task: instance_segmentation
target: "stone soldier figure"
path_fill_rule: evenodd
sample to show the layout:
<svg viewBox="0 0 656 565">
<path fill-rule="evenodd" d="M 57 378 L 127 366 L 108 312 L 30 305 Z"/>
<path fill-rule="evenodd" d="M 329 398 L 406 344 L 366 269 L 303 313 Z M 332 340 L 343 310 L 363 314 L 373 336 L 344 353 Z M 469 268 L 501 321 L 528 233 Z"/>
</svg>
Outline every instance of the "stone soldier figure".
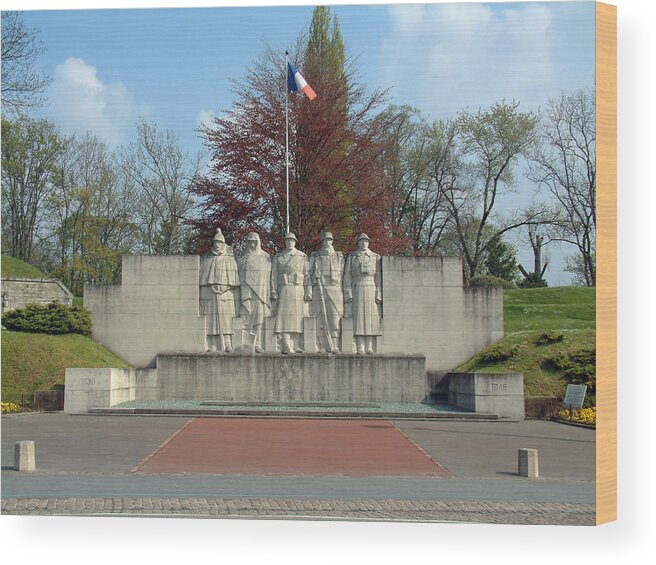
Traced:
<svg viewBox="0 0 656 565">
<path fill-rule="evenodd" d="M 310 258 L 309 274 L 312 287 L 311 315 L 316 316 L 318 321 L 318 326 L 322 328 L 321 335 L 317 335 L 319 349 L 327 352 L 339 353 L 339 346 L 340 324 L 343 313 L 342 277 L 344 266 L 344 258 L 342 253 L 333 249 L 333 235 L 329 232 L 324 232 L 321 237 L 322 242 L 321 249 L 313 253 Z"/>
<path fill-rule="evenodd" d="M 206 318 L 207 350 L 232 352 L 233 319 L 235 314 L 234 290 L 239 287 L 238 268 L 231 247 L 226 244 L 221 229 L 217 229 L 210 252 L 201 257 L 200 268 L 200 282 L 201 298 Z"/>
<path fill-rule="evenodd" d="M 250 338 L 249 349 L 256 353 L 262 353 L 261 327 L 265 319 L 271 315 L 270 289 L 271 259 L 268 253 L 262 250 L 259 235 L 252 231 L 246 238 L 246 247 L 242 255 L 238 258 L 239 274 L 241 286 L 241 306 L 245 321 L 245 328 L 248 332 Z"/>
<path fill-rule="evenodd" d="M 382 335 L 378 305 L 382 303 L 381 257 L 369 249 L 369 238 L 365 233 L 358 235 L 357 248 L 347 259 L 344 276 L 344 297 L 346 303 L 351 303 L 351 313 L 353 320 L 353 331 L 356 343 L 356 350 L 358 354 L 374 354 L 377 335 Z"/>
<path fill-rule="evenodd" d="M 286 354 L 295 352 L 302 353 L 302 349 L 298 346 L 303 329 L 302 325 L 303 319 L 307 314 L 307 302 L 312 300 L 312 290 L 309 284 L 308 269 L 308 260 L 306 254 L 295 248 L 297 239 L 293 233 L 288 233 L 285 238 L 285 250 L 275 255 L 272 262 L 271 289 L 271 299 L 278 302 L 274 332 L 280 336 L 281 344 L 281 352 Z"/>
</svg>

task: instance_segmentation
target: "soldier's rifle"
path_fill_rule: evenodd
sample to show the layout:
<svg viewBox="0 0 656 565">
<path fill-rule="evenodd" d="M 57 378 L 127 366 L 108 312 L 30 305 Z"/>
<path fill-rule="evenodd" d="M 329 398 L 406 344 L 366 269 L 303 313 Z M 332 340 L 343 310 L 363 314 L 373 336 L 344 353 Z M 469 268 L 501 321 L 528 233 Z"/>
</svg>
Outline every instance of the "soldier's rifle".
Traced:
<svg viewBox="0 0 656 565">
<path fill-rule="evenodd" d="M 324 321 L 324 326 L 327 339 L 330 350 L 332 353 L 335 349 L 334 342 L 333 342 L 328 321 L 325 298 L 324 290 L 323 281 L 320 269 L 318 263 L 315 263 L 316 267 L 315 275 L 317 279 L 319 287 L 319 291 Z"/>
</svg>

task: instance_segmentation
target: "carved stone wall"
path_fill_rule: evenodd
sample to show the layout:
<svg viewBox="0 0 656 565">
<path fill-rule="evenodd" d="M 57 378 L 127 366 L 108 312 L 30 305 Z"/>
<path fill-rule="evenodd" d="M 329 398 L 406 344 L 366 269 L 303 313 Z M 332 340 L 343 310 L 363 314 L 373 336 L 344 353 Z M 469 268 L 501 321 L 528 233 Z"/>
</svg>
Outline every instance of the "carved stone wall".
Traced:
<svg viewBox="0 0 656 565">
<path fill-rule="evenodd" d="M 445 374 L 485 347 L 503 337 L 503 294 L 501 288 L 463 288 L 461 260 L 454 257 L 382 257 L 382 335 L 377 338 L 376 354 L 417 354 L 426 356 L 426 370 Z M 137 367 L 152 366 L 159 353 L 199 353 L 205 351 L 205 321 L 199 310 L 199 256 L 131 256 L 123 258 L 122 285 L 85 288 L 85 305 L 93 314 L 93 337 L 129 363 Z M 352 318 L 343 318 L 340 345 L 343 354 L 354 353 Z M 272 324 L 269 317 L 263 325 L 263 348 L 272 354 L 276 350 Z M 311 317 L 304 320 L 304 341 L 311 342 L 316 334 L 317 320 Z M 242 332 L 236 331 L 233 342 L 236 347 L 246 343 Z M 239 292 L 235 292 L 236 312 L 239 312 Z M 243 319 L 235 319 L 235 330 L 243 325 Z"/>
</svg>

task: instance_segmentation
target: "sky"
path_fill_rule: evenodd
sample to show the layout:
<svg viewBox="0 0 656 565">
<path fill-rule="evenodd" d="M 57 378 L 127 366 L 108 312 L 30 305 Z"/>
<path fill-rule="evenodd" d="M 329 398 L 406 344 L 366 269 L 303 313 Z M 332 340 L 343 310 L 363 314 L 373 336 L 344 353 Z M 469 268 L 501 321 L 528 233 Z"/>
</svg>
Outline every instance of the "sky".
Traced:
<svg viewBox="0 0 656 565">
<path fill-rule="evenodd" d="M 54 78 L 47 93 L 48 105 L 40 111 L 67 132 L 91 131 L 114 147 L 132 140 L 138 116 L 157 122 L 161 128 L 173 130 L 191 155 L 204 148 L 196 128 L 230 108 L 237 96 L 233 81 L 244 78 L 252 64 L 267 46 L 281 52 L 293 46 L 297 38 L 309 29 L 313 5 L 290 6 L 70 10 L 39 10 L 23 12 L 26 26 L 38 28 L 47 52 L 39 57 L 36 68 Z M 520 100 L 522 110 L 535 110 L 560 92 L 593 86 L 595 65 L 594 2 L 522 2 L 481 4 L 475 3 L 334 5 L 348 56 L 354 60 L 367 88 L 390 88 L 390 102 L 415 106 L 429 120 L 455 116 L 460 109 L 485 107 L 504 98 Z M 552 247 L 547 279 L 551 285 L 568 283 L 570 275 L 562 272 L 563 254 L 574 250 Z M 517 193 L 501 201 L 501 207 L 508 209 L 530 203 L 534 188 L 520 176 Z M 529 268 L 533 256 L 525 246 L 518 248 L 520 261 Z"/>
</svg>

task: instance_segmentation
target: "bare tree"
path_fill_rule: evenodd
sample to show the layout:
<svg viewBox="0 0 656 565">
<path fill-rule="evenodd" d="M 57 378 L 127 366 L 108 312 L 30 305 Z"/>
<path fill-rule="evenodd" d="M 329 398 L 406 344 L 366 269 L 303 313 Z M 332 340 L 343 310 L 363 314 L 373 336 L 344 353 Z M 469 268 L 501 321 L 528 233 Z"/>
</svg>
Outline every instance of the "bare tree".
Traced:
<svg viewBox="0 0 656 565">
<path fill-rule="evenodd" d="M 2 19 L 1 60 L 2 66 L 1 97 L 3 109 L 15 114 L 21 113 L 28 109 L 40 106 L 44 101 L 43 94 L 45 87 L 50 83 L 50 78 L 35 71 L 34 64 L 37 57 L 45 51 L 37 30 L 26 28 L 23 21 L 21 12 L 2 12 Z"/>
<path fill-rule="evenodd" d="M 201 162 L 200 156 L 191 158 L 188 153 L 181 149 L 177 136 L 170 130 L 161 133 L 156 124 L 141 119 L 137 124 L 138 139 L 122 152 L 122 164 L 129 180 L 139 192 L 140 196 L 137 212 L 140 218 L 144 249 L 148 254 L 178 254 L 184 252 L 190 233 L 190 228 L 186 222 L 191 214 L 194 203 L 192 195 L 187 189 L 192 180 L 199 173 Z"/>
<path fill-rule="evenodd" d="M 81 294 L 84 283 L 91 282 L 108 284 L 117 282 L 120 272 L 120 255 L 134 251 L 138 240 L 134 216 L 136 197 L 131 187 L 127 186 L 122 174 L 106 144 L 95 137 L 88 134 L 79 139 L 69 138 L 55 164 L 53 179 L 54 188 L 48 199 L 50 245 L 54 261 L 52 272 L 61 279 L 77 294 Z"/>
<path fill-rule="evenodd" d="M 396 197 L 391 210 L 393 221 L 409 236 L 412 246 L 410 252 L 419 254 L 436 252 L 444 242 L 444 237 L 450 225 L 450 212 L 446 202 L 445 192 L 455 183 L 461 167 L 460 156 L 457 145 L 457 129 L 454 120 L 440 121 L 429 124 L 418 118 L 418 111 L 409 107 L 391 107 L 386 111 L 391 117 L 387 134 L 390 139 L 383 157 L 385 182 Z"/>
<path fill-rule="evenodd" d="M 535 151 L 530 176 L 539 186 L 547 188 L 559 203 L 559 216 L 554 224 L 557 229 L 555 239 L 574 245 L 580 257 L 574 262 L 580 266 L 582 279 L 585 285 L 593 287 L 596 283 L 595 248 L 596 242 L 596 119 L 595 96 L 593 91 L 584 89 L 571 94 L 562 94 L 558 99 L 550 99 L 544 112 L 539 143 Z"/>
<path fill-rule="evenodd" d="M 547 286 L 543 278 L 549 263 L 549 259 L 545 254 L 545 248 L 552 240 L 550 235 L 551 225 L 542 226 L 534 224 L 528 224 L 525 236 L 527 241 L 533 253 L 533 270 L 529 272 L 523 265 L 518 264 L 518 268 L 526 280 L 522 283 L 526 286 Z"/>
<path fill-rule="evenodd" d="M 459 176 L 451 176 L 444 186 L 444 198 L 450 214 L 451 232 L 458 242 L 460 253 L 463 257 L 466 277 L 473 277 L 478 273 L 487 248 L 497 238 L 507 232 L 520 226 L 542 221 L 539 214 L 519 214 L 512 218 L 494 217 L 495 205 L 499 196 L 512 189 L 514 182 L 514 170 L 518 161 L 534 140 L 537 118 L 533 113 L 523 113 L 518 111 L 519 102 L 496 103 L 488 110 L 480 110 L 474 113 L 467 111 L 461 113 L 457 121 L 458 150 L 461 154 L 459 170 Z"/>
<path fill-rule="evenodd" d="M 447 193 L 456 183 L 461 170 L 462 162 L 457 147 L 457 129 L 455 121 L 447 120 L 422 125 L 419 132 L 420 139 L 415 145 L 411 154 L 411 162 L 418 180 L 410 193 L 414 211 L 415 233 L 418 251 L 434 253 L 441 245 L 446 232 L 451 223 L 451 213 L 447 199 Z"/>
</svg>

